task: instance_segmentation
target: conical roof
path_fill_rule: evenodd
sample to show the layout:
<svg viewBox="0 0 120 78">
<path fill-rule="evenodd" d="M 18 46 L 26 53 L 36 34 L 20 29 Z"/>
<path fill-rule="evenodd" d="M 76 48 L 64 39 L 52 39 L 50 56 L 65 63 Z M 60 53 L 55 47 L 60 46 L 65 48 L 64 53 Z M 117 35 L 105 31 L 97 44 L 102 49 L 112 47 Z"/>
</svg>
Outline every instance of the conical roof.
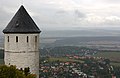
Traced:
<svg viewBox="0 0 120 78">
<path fill-rule="evenodd" d="M 23 5 L 22 5 L 15 15 L 4 30 L 3 29 L 3 33 L 40 33 L 41 32 L 39 28 L 37 26 L 33 20 L 27 12 Z"/>
</svg>

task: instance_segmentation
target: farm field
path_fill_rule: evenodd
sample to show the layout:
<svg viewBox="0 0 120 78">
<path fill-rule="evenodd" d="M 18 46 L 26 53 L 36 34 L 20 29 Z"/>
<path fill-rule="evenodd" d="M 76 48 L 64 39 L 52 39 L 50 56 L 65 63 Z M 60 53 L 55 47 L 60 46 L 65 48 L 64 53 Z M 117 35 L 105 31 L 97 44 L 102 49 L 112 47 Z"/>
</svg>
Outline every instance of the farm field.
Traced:
<svg viewBox="0 0 120 78">
<path fill-rule="evenodd" d="M 98 53 L 94 56 L 97 57 L 102 57 L 108 59 L 112 60 L 111 61 L 111 65 L 118 66 L 120 66 L 120 52 L 102 52 Z"/>
</svg>

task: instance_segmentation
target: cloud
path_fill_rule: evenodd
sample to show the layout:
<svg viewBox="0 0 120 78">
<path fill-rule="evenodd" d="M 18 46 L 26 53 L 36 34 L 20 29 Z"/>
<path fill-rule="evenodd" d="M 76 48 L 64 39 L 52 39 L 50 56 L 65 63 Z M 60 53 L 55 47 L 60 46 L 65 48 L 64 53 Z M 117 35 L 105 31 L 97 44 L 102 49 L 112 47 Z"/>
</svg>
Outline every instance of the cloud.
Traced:
<svg viewBox="0 0 120 78">
<path fill-rule="evenodd" d="M 41 28 L 46 29 L 47 26 L 47 29 L 52 28 L 57 29 L 57 27 L 63 28 L 64 30 L 64 27 L 68 28 L 72 27 L 71 28 L 78 26 L 82 27 L 83 26 L 89 27 L 94 26 L 106 26 L 104 25 L 111 26 L 116 26 L 120 24 L 120 5 L 120 0 L 97 0 L 99 1 L 93 0 L 24 0 L 24 3 L 23 3 L 25 7 L 29 13 L 38 25 L 40 25 Z M 13 1 L 7 0 L 0 0 L 0 27 L 5 27 L 4 25 L 8 24 L 8 23 L 20 6 L 22 2 L 17 0 L 11 0 Z M 42 24 L 42 28 L 41 26 Z"/>
<path fill-rule="evenodd" d="M 107 3 L 113 3 L 111 4 L 115 3 L 119 4 L 120 0 L 100 0 Z"/>
<path fill-rule="evenodd" d="M 88 14 L 85 18 L 78 20 L 78 23 L 76 24 L 81 25 L 86 26 L 84 25 L 89 26 L 94 26 L 92 27 L 97 26 L 95 27 L 99 26 L 97 27 L 102 26 L 104 26 L 102 27 L 107 26 L 113 27 L 111 26 L 116 26 L 120 25 L 120 17 L 116 16 L 107 16 L 105 17 L 99 16 L 92 14 Z"/>
<path fill-rule="evenodd" d="M 78 10 L 74 10 L 76 11 L 74 12 L 76 17 L 80 18 L 84 18 L 85 16 L 86 15 Z"/>
<path fill-rule="evenodd" d="M 10 14 L 6 12 L 4 8 L 0 8 L 0 28 L 2 28 L 6 26 L 8 22 L 9 18 L 10 20 L 11 18 Z"/>
</svg>

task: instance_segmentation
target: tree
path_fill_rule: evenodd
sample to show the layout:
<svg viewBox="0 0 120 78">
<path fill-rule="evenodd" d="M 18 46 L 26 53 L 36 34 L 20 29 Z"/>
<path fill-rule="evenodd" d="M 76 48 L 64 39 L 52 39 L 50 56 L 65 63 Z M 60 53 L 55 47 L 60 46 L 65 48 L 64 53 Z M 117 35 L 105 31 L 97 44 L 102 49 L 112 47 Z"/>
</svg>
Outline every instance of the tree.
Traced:
<svg viewBox="0 0 120 78">
<path fill-rule="evenodd" d="M 110 60 L 109 59 L 105 59 L 104 61 L 106 65 L 108 64 L 109 65 L 110 64 Z"/>
<path fill-rule="evenodd" d="M 0 78 L 25 78 L 25 77 L 22 71 L 20 71 L 17 69 L 16 68 L 16 67 L 12 65 L 10 66 L 9 66 L 4 65 L 0 66 Z"/>
<path fill-rule="evenodd" d="M 12 66 L 1 65 L 0 68 L 0 78 L 36 78 L 36 75 L 28 73 L 29 74 L 25 75 L 24 71 L 17 69 L 16 66 L 10 65 Z"/>
<path fill-rule="evenodd" d="M 30 74 L 30 68 L 29 67 L 24 69 L 24 73 L 26 76 Z"/>
</svg>

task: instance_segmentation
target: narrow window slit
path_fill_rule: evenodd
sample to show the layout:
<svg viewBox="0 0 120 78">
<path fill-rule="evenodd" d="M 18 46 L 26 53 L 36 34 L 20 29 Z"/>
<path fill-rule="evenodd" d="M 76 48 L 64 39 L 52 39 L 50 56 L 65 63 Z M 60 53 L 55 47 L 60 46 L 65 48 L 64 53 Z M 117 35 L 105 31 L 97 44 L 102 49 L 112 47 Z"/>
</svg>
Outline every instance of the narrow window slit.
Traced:
<svg viewBox="0 0 120 78">
<path fill-rule="evenodd" d="M 8 43 L 9 41 L 9 35 L 8 37 Z"/>
<path fill-rule="evenodd" d="M 18 42 L 18 36 L 16 36 L 16 42 Z"/>
<path fill-rule="evenodd" d="M 27 44 L 29 42 L 28 35 L 27 37 Z"/>
<path fill-rule="evenodd" d="M 37 36 L 35 36 L 35 42 L 37 42 Z"/>
</svg>

